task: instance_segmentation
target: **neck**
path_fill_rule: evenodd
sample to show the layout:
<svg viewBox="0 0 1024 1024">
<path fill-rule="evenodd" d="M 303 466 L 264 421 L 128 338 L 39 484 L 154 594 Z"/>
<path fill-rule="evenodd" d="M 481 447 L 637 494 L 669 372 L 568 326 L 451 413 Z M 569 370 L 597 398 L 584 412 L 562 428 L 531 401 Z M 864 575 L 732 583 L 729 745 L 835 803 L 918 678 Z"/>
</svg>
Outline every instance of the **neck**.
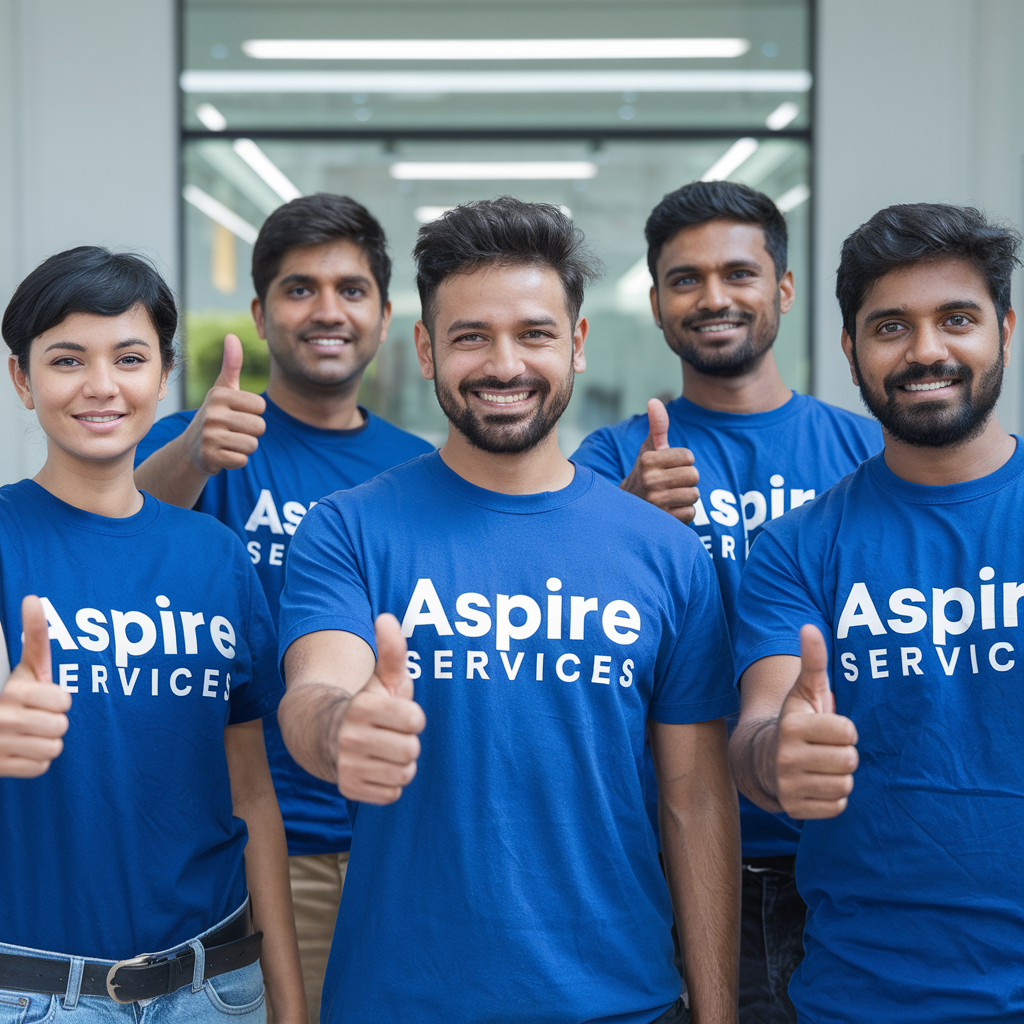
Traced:
<svg viewBox="0 0 1024 1024">
<path fill-rule="evenodd" d="M 358 406 L 358 393 L 362 375 L 336 386 L 317 387 L 304 382 L 300 384 L 286 376 L 272 359 L 267 395 L 278 407 L 305 424 L 323 429 L 340 430 L 359 428 L 364 421 Z"/>
<path fill-rule="evenodd" d="M 710 375 L 697 370 L 686 362 L 682 361 L 683 385 L 683 396 L 697 405 L 711 410 L 733 413 L 754 413 L 771 411 L 782 406 L 792 397 L 792 393 L 783 382 L 772 352 L 768 351 L 748 372 L 737 376 L 727 377 Z"/>
<path fill-rule="evenodd" d="M 561 453 L 557 444 L 557 427 L 532 450 L 515 454 L 496 454 L 485 452 L 472 446 L 456 428 L 450 425 L 448 438 L 439 453 L 447 466 L 464 479 L 478 487 L 504 494 L 532 494 L 563 489 L 573 481 L 575 471 L 573 466 Z"/>
<path fill-rule="evenodd" d="M 883 428 L 885 443 L 884 457 L 886 464 L 893 473 L 909 482 L 931 485 L 947 485 L 975 480 L 991 474 L 1003 466 L 1014 454 L 1017 441 L 1000 426 L 994 415 L 990 415 L 982 432 L 963 444 L 938 448 L 930 448 L 910 445 L 895 439 Z"/>
<path fill-rule="evenodd" d="M 51 445 L 45 465 L 33 479 L 38 484 L 62 501 L 77 508 L 110 518 L 126 518 L 137 513 L 143 507 L 143 497 L 134 484 L 133 472 L 134 448 L 117 459 L 100 463 L 84 462 Z"/>
</svg>

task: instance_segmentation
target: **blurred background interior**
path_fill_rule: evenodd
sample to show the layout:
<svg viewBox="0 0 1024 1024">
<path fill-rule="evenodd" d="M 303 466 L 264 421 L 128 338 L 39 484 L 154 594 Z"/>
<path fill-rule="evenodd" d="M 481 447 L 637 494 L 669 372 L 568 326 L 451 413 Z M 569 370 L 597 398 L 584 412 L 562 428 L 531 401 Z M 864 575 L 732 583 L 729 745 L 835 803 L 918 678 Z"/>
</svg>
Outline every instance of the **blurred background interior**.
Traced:
<svg viewBox="0 0 1024 1024">
<path fill-rule="evenodd" d="M 0 0 L 0 300 L 45 255 L 82 242 L 140 249 L 153 257 L 175 287 L 182 304 L 184 368 L 164 405 L 165 411 L 198 405 L 218 371 L 223 334 L 235 330 L 246 345 L 245 388 L 261 390 L 268 363 L 249 316 L 251 245 L 265 216 L 292 197 L 322 190 L 351 194 L 384 223 L 394 259 L 392 331 L 363 384 L 362 404 L 437 443 L 445 423 L 411 349 L 418 309 L 410 252 L 417 228 L 459 202 L 509 193 L 562 206 L 584 231 L 607 271 L 587 295 L 588 366 L 561 427 L 563 448 L 570 452 L 588 431 L 642 410 L 649 396 L 675 397 L 681 386 L 679 366 L 650 318 L 643 223 L 660 196 L 692 179 L 728 178 L 766 191 L 786 213 L 798 296 L 775 348 L 787 384 L 854 409 L 858 400 L 839 352 L 833 274 L 841 238 L 882 205 L 923 199 L 973 203 L 1020 224 L 1024 199 L 1024 117 L 1014 40 L 1024 38 L 1024 3 L 1015 0 L 603 0 L 71 0 Z M 33 472 L 43 456 L 41 435 L 7 390 L 0 399 L 0 483 Z M 1000 410 L 1005 426 L 1020 429 L 1020 374 L 1012 371 Z"/>
</svg>

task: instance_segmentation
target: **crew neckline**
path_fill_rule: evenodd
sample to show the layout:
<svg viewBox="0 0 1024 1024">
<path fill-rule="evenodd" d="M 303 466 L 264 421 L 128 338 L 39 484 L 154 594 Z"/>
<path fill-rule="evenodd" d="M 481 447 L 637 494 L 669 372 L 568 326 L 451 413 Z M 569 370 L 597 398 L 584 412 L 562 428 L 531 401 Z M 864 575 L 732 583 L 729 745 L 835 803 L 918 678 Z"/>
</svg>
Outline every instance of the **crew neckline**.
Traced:
<svg viewBox="0 0 1024 1024">
<path fill-rule="evenodd" d="M 139 534 L 149 529 L 160 515 L 161 503 L 145 491 L 140 492 L 143 497 L 143 507 L 136 513 L 127 517 L 110 517 L 87 511 L 63 501 L 33 480 L 25 479 L 11 486 L 20 490 L 26 497 L 40 507 L 46 516 L 59 516 L 62 525 L 98 534 L 122 536 Z"/>
<path fill-rule="evenodd" d="M 367 432 L 371 426 L 371 420 L 375 426 L 376 419 L 370 411 L 361 405 L 356 406 L 364 416 L 364 422 L 359 426 L 354 428 L 336 429 L 319 427 L 301 420 L 286 411 L 275 403 L 264 391 L 262 395 L 267 404 L 266 412 L 282 421 L 285 425 L 297 430 L 309 432 L 331 438 L 351 438 Z"/>
<path fill-rule="evenodd" d="M 494 511 L 515 514 L 534 514 L 560 509 L 577 501 L 589 492 L 593 485 L 594 475 L 592 470 L 573 462 L 574 472 L 573 480 L 564 488 L 530 494 L 507 494 L 486 489 L 471 483 L 451 469 L 444 461 L 438 449 L 422 457 L 424 466 L 439 485 L 464 502 Z"/>
<path fill-rule="evenodd" d="M 917 504 L 950 504 L 973 500 L 998 491 L 1024 473 L 1024 448 L 1018 435 L 1012 434 L 1016 443 L 1015 451 L 1006 462 L 992 473 L 972 480 L 942 485 L 924 484 L 908 481 L 894 473 L 885 462 L 884 450 L 865 462 L 865 466 L 879 487 L 905 501 Z"/>
<path fill-rule="evenodd" d="M 709 409 L 699 405 L 682 396 L 669 403 L 667 407 L 670 417 L 673 409 L 680 411 L 683 418 L 691 420 L 701 418 L 713 424 L 754 429 L 772 427 L 797 414 L 809 397 L 792 391 L 791 396 L 784 404 L 775 409 L 761 412 L 747 413 L 740 413 Z"/>
</svg>

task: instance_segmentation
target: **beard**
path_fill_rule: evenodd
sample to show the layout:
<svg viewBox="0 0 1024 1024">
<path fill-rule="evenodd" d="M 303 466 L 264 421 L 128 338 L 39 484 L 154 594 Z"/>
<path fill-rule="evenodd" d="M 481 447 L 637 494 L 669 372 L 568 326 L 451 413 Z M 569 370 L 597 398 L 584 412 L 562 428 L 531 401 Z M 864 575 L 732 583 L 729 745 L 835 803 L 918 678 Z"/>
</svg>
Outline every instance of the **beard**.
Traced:
<svg viewBox="0 0 1024 1024">
<path fill-rule="evenodd" d="M 964 444 L 981 433 L 1000 395 L 1003 376 L 1003 353 L 1001 345 L 996 361 L 982 372 L 975 383 L 973 370 L 965 365 L 936 363 L 930 366 L 916 365 L 884 378 L 881 392 L 870 390 L 863 382 L 854 346 L 853 361 L 863 402 L 888 433 L 897 440 L 913 446 L 935 448 Z M 895 393 L 903 385 L 928 380 L 958 379 L 961 383 L 961 398 L 954 406 L 943 400 L 920 402 L 910 408 L 901 407 Z"/>
<path fill-rule="evenodd" d="M 771 313 L 765 312 L 759 316 L 747 311 L 722 310 L 697 314 L 684 318 L 677 328 L 664 327 L 664 332 L 669 345 L 678 356 L 700 373 L 718 377 L 733 377 L 740 376 L 753 370 L 772 347 L 778 332 L 781 316 L 779 296 L 776 292 Z M 747 325 L 746 335 L 735 347 L 719 349 L 709 348 L 689 341 L 687 332 L 698 329 L 702 324 L 726 318 L 738 320 Z"/>
<path fill-rule="evenodd" d="M 553 394 L 549 381 L 541 378 L 518 377 L 510 381 L 502 381 L 495 378 L 482 378 L 461 382 L 458 387 L 461 402 L 450 388 L 439 379 L 435 379 L 435 393 L 442 409 L 449 421 L 473 447 L 492 454 L 519 454 L 535 447 L 555 428 L 572 395 L 575 373 L 570 366 L 570 372 Z M 480 417 L 469 407 L 468 398 L 471 391 L 511 392 L 532 390 L 540 395 L 541 401 L 535 413 L 529 417 L 516 413 L 489 413 Z"/>
</svg>

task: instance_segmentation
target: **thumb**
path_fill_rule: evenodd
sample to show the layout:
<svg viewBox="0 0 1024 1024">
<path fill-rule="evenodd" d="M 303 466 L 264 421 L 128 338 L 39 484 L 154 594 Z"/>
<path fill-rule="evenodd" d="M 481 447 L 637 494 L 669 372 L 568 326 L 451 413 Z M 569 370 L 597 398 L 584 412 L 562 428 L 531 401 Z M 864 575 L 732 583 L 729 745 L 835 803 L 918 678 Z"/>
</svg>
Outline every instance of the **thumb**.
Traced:
<svg viewBox="0 0 1024 1024">
<path fill-rule="evenodd" d="M 392 695 L 409 699 L 413 699 L 413 683 L 407 667 L 407 644 L 398 621 L 394 615 L 385 613 L 377 617 L 375 624 L 375 633 L 377 648 L 377 657 L 376 676 Z"/>
<path fill-rule="evenodd" d="M 213 386 L 227 387 L 236 390 L 240 390 L 240 377 L 243 361 L 243 351 L 241 342 L 236 334 L 226 334 L 224 341 L 222 368 Z"/>
<path fill-rule="evenodd" d="M 24 636 L 20 666 L 27 670 L 38 682 L 52 683 L 51 652 L 46 616 L 40 598 L 34 595 L 28 595 L 22 601 L 22 625 Z"/>
<path fill-rule="evenodd" d="M 645 444 L 646 450 L 664 450 L 670 447 L 668 440 L 669 418 L 664 404 L 658 398 L 651 398 L 647 405 L 649 424 L 649 434 Z"/>
<path fill-rule="evenodd" d="M 827 670 L 828 656 L 824 639 L 819 629 L 815 625 L 807 624 L 800 630 L 801 650 L 801 669 L 789 696 L 810 705 L 805 710 L 821 713 L 832 713 L 834 706 L 833 698 L 829 685 Z"/>
</svg>

